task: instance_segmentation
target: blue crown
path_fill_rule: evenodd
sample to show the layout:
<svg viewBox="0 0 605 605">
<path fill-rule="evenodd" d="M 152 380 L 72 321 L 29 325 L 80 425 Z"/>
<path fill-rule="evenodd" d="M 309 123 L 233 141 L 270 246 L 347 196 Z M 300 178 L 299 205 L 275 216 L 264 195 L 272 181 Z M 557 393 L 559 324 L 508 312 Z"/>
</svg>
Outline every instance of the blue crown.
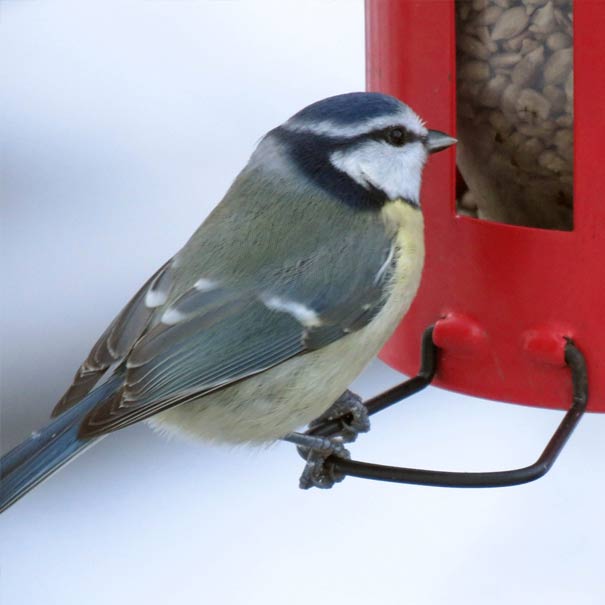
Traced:
<svg viewBox="0 0 605 605">
<path fill-rule="evenodd" d="M 299 119 L 304 121 L 319 122 L 327 120 L 342 126 L 350 125 L 374 118 L 398 113 L 401 109 L 402 103 L 394 97 L 379 93 L 363 92 L 354 92 L 333 96 L 314 103 L 306 107 L 293 116 L 293 119 Z"/>
</svg>

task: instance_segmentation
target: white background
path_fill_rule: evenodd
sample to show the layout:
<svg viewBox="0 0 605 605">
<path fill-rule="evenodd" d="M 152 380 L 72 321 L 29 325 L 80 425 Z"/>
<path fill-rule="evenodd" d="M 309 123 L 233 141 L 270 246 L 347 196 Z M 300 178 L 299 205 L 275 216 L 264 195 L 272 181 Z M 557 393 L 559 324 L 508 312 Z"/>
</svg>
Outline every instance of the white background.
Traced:
<svg viewBox="0 0 605 605">
<path fill-rule="evenodd" d="M 286 1 L 150 0 L 137 2 L 0 0 L 0 139 L 2 146 L 2 452 L 42 424 L 98 334 L 150 273 L 177 250 L 221 196 L 261 135 L 303 106 L 324 96 L 364 88 L 363 7 L 361 0 Z M 312 603 L 501 604 L 572 603 L 579 605 L 605 602 L 604 558 L 605 534 L 605 416 L 585 417 L 551 474 L 533 485 L 497 490 L 450 490 L 372 483 L 349 479 L 329 492 L 297 490 L 301 463 L 291 446 L 279 444 L 265 450 L 229 449 L 165 440 L 139 425 L 110 436 L 0 517 L 1 604 L 246 603 Z M 487 402 L 431 389 L 373 420 L 373 431 L 352 448 L 355 456 L 380 462 L 464 470 L 494 470 L 533 462 L 560 418 L 560 413 Z M 363 395 L 379 392 L 402 378 L 378 362 L 358 382 Z"/>
</svg>

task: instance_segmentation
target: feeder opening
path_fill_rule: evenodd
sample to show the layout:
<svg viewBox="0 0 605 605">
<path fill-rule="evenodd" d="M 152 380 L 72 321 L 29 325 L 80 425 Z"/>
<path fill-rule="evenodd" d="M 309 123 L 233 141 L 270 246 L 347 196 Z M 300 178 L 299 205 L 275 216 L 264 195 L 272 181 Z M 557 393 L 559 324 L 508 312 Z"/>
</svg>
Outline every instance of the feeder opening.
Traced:
<svg viewBox="0 0 605 605">
<path fill-rule="evenodd" d="M 457 206 L 458 214 L 514 225 L 561 230 L 573 230 L 573 0 L 456 0 L 457 160 L 458 169 Z"/>
</svg>

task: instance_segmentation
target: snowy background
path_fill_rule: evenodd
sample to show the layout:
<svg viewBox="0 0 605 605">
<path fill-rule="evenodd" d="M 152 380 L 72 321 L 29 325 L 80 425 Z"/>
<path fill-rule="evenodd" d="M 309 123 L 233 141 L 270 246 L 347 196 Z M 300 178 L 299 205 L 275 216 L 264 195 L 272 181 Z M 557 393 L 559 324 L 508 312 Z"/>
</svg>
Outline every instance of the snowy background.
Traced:
<svg viewBox="0 0 605 605">
<path fill-rule="evenodd" d="M 149 274 L 177 250 L 222 195 L 261 135 L 308 103 L 328 95 L 364 88 L 363 4 L 361 0 L 252 1 L 186 0 L 108 1 L 0 0 L 0 92 L 2 304 L 2 452 L 42 424 L 96 337 Z M 291 446 L 280 444 L 264 450 L 231 449 L 164 440 L 141 425 L 114 433 L 0 517 L 0 601 L 5 605 L 48 603 L 101 605 L 134 603 L 361 604 L 380 602 L 420 605 L 571 603 L 585 605 L 605 602 L 602 549 L 605 545 L 605 415 L 585 417 L 551 474 L 533 485 L 495 490 L 451 490 L 372 483 L 349 478 L 330 492 L 297 490 L 301 462 Z M 387 463 L 457 470 L 495 470 L 533 462 L 560 419 L 560 413 L 488 402 L 431 389 L 374 419 L 372 432 L 352 448 L 356 457 Z M 403 379 L 378 361 L 358 380 L 357 390 L 372 395 Z"/>
</svg>

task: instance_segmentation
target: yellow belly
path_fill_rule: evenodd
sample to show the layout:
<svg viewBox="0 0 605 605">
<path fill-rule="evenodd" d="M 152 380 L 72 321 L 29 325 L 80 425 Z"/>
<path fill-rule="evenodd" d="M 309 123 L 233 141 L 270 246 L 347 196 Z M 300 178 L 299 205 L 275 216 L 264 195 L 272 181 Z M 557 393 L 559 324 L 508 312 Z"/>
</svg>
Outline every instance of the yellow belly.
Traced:
<svg viewBox="0 0 605 605">
<path fill-rule="evenodd" d="M 419 286 L 424 258 L 423 219 L 420 211 L 400 201 L 394 201 L 384 207 L 383 216 L 387 229 L 395 231 L 399 252 L 387 299 L 383 307 L 369 325 L 319 350 L 289 360 L 269 370 L 211 394 L 163 412 L 150 419 L 149 423 L 159 431 L 230 443 L 258 443 L 277 440 L 284 435 L 305 425 L 323 413 L 346 389 L 380 350 L 408 309 Z"/>
</svg>

